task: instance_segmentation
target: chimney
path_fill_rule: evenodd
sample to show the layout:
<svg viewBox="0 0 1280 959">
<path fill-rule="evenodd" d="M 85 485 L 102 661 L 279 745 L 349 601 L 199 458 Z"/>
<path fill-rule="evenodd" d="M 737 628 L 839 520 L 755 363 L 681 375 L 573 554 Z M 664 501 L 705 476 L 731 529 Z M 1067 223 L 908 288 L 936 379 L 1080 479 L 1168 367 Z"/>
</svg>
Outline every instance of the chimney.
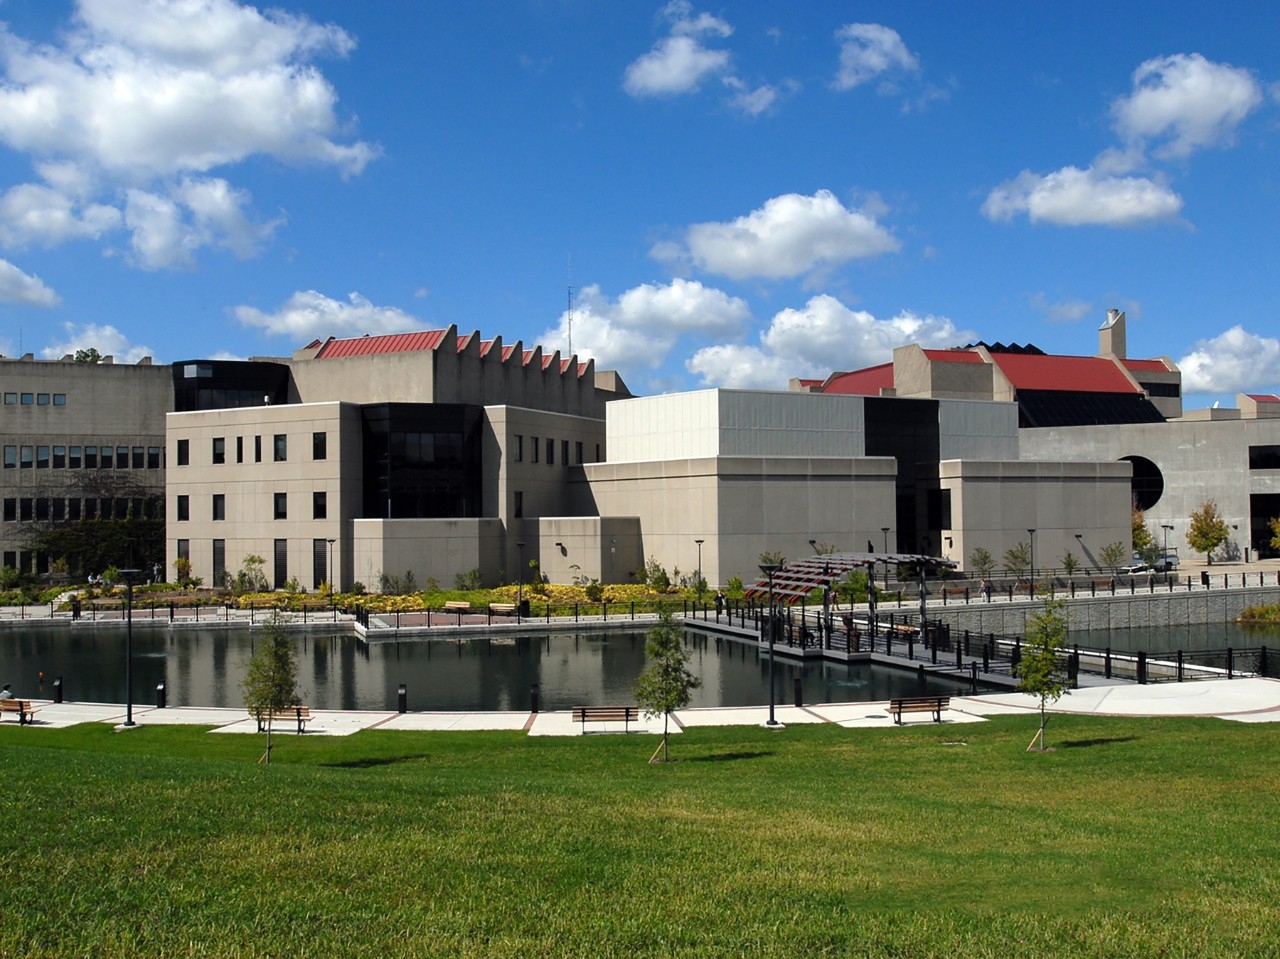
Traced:
<svg viewBox="0 0 1280 959">
<path fill-rule="evenodd" d="M 1099 333 L 1099 355 L 1119 359 L 1126 358 L 1125 312 L 1115 309 L 1108 309 L 1106 322 L 1101 327 Z"/>
</svg>

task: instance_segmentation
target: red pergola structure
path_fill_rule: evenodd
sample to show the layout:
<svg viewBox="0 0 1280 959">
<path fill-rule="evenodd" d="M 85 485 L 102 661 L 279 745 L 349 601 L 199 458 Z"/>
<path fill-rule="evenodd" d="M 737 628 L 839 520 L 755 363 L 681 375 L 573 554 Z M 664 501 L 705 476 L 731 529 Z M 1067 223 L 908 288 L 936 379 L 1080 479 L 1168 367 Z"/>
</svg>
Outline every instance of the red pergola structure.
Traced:
<svg viewBox="0 0 1280 959">
<path fill-rule="evenodd" d="M 772 585 L 775 601 L 791 605 L 807 598 L 814 589 L 828 587 L 852 570 L 864 568 L 869 570 L 879 564 L 922 566 L 926 569 L 956 568 L 957 563 L 948 559 L 918 554 L 856 552 L 836 552 L 834 553 L 808 556 L 784 565 L 773 574 Z M 767 598 L 770 590 L 770 581 L 766 576 L 744 590 L 744 597 L 748 599 Z"/>
</svg>

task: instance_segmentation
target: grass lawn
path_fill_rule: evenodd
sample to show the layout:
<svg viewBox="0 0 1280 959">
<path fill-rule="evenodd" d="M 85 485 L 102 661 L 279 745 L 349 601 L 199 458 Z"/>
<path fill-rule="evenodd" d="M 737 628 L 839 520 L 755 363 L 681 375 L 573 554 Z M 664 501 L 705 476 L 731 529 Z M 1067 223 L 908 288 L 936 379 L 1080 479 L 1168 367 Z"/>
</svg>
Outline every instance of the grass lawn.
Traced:
<svg viewBox="0 0 1280 959">
<path fill-rule="evenodd" d="M 1280 728 L 1209 720 L 1055 717 L 1049 728 L 1052 753 L 1025 753 L 1035 718 L 1013 717 L 975 725 L 851 731 L 832 727 L 698 729 L 674 738 L 671 765 L 649 766 L 654 737 L 531 738 L 515 733 L 364 732 L 345 738 L 279 736 L 271 767 L 256 765 L 263 738 L 157 725 L 122 734 L 97 724 L 53 731 L 0 726 L 0 762 L 3 768 L 0 956 L 675 956 L 1280 956 Z"/>
</svg>

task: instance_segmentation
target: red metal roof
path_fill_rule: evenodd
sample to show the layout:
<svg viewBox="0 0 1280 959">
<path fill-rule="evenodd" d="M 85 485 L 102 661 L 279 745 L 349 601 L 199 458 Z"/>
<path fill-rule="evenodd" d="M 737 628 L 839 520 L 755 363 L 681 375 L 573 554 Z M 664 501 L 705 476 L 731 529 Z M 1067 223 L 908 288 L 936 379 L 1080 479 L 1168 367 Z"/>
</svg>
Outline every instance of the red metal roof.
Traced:
<svg viewBox="0 0 1280 959">
<path fill-rule="evenodd" d="M 1129 370 L 1135 372 L 1143 371 L 1160 372 L 1171 372 L 1162 360 L 1148 359 L 1125 359 L 1120 362 Z"/>
<path fill-rule="evenodd" d="M 1101 357 L 1083 357 L 995 353 L 991 357 L 1015 389 L 1029 390 L 1132 394 L 1140 392 L 1124 375 L 1112 360 Z"/>
<path fill-rule="evenodd" d="M 1245 394 L 1248 398 L 1258 403 L 1280 403 L 1280 396 L 1273 394 Z"/>
<path fill-rule="evenodd" d="M 922 351 L 929 360 L 939 362 L 986 363 L 982 355 L 972 350 L 946 350 L 926 349 Z"/>
<path fill-rule="evenodd" d="M 847 395 L 862 395 L 875 396 L 880 395 L 882 389 L 891 389 L 894 383 L 892 362 L 855 371 L 832 374 L 821 388 L 821 393 Z"/>
<path fill-rule="evenodd" d="M 372 336 L 367 335 L 362 337 L 329 341 L 321 349 L 316 358 L 339 358 L 403 352 L 437 350 L 448 330 L 433 330 L 407 333 Z"/>
</svg>

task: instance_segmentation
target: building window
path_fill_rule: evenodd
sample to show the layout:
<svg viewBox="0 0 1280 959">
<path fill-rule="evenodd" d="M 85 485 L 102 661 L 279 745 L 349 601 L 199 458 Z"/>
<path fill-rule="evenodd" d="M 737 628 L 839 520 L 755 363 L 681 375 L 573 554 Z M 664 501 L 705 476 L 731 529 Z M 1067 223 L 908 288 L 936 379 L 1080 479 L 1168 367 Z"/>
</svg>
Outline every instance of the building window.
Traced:
<svg viewBox="0 0 1280 959">
<path fill-rule="evenodd" d="M 580 465 L 583 463 L 583 441 L 575 441 L 575 455 L 576 463 Z"/>
<path fill-rule="evenodd" d="M 177 521 L 189 521 L 189 495 L 178 495 L 176 505 Z"/>
<path fill-rule="evenodd" d="M 226 519 L 225 504 L 225 494 L 212 494 L 211 510 L 212 520 L 217 521 L 222 521 Z"/>
<path fill-rule="evenodd" d="M 18 449 L 17 445 L 6 445 L 4 448 L 4 468 L 9 469 L 13 469 L 17 467 Z"/>
<path fill-rule="evenodd" d="M 42 497 L 35 500 L 35 517 L 37 521 L 48 522 L 50 514 L 50 499 Z"/>
<path fill-rule="evenodd" d="M 287 493 L 278 492 L 274 494 L 274 519 L 279 520 L 287 519 Z"/>
<path fill-rule="evenodd" d="M 531 462 L 536 463 L 538 462 L 540 444 L 539 443 L 539 438 L 534 435 L 531 439 Z"/>
<path fill-rule="evenodd" d="M 212 440 L 212 464 L 221 464 L 225 463 L 225 437 L 214 437 Z"/>
<path fill-rule="evenodd" d="M 161 462 L 161 447 L 147 447 L 147 469 L 159 469 Z"/>
<path fill-rule="evenodd" d="M 326 569 L 326 563 L 328 556 L 328 542 L 324 539 L 313 539 L 313 588 L 319 589 L 323 583 L 327 582 Z"/>
<path fill-rule="evenodd" d="M 114 447 L 110 446 L 102 446 L 100 449 L 100 467 L 103 469 L 109 469 L 113 468 L 113 464 Z"/>
<path fill-rule="evenodd" d="M 273 586 L 278 589 L 283 588 L 288 584 L 287 539 L 275 539 L 274 544 L 274 579 Z"/>
<path fill-rule="evenodd" d="M 17 405 L 17 392 L 6 392 L 4 395 L 4 405 Z"/>
<path fill-rule="evenodd" d="M 514 462 L 523 462 L 523 453 L 524 439 L 523 435 L 515 434 Z"/>
<path fill-rule="evenodd" d="M 189 439 L 178 439 L 176 447 L 176 460 L 178 466 L 184 466 L 189 465 Z"/>
<path fill-rule="evenodd" d="M 262 440 L 261 435 L 255 435 L 254 440 L 254 462 L 258 463 L 262 462 Z"/>
<path fill-rule="evenodd" d="M 3 502 L 3 520 L 6 522 L 17 522 L 17 498 L 5 498 Z"/>
<path fill-rule="evenodd" d="M 116 449 L 116 469 L 126 469 L 130 467 L 130 447 L 118 446 Z"/>
<path fill-rule="evenodd" d="M 85 468 L 94 469 L 98 468 L 98 447 L 94 446 L 86 446 L 84 464 Z"/>
<path fill-rule="evenodd" d="M 187 539 L 178 539 L 176 542 L 176 558 L 185 559 L 190 560 L 190 541 Z"/>
<path fill-rule="evenodd" d="M 73 469 L 78 469 L 82 468 L 83 460 L 83 448 L 80 446 L 69 446 L 68 463 L 68 468 Z"/>
<path fill-rule="evenodd" d="M 236 436 L 236 463 L 239 464 L 244 462 L 244 444 L 242 436 Z"/>
<path fill-rule="evenodd" d="M 524 506 L 523 499 L 523 491 L 515 491 L 514 495 L 513 514 L 515 518 L 522 518 Z"/>
<path fill-rule="evenodd" d="M 566 466 L 570 465 L 569 454 L 569 440 L 563 440 L 561 444 L 561 465 Z"/>
<path fill-rule="evenodd" d="M 20 515 L 20 520 L 26 522 L 32 521 L 33 515 L 33 500 L 30 498 L 21 498 L 19 501 Z"/>
<path fill-rule="evenodd" d="M 143 469 L 146 467 L 145 452 L 145 447 L 131 447 L 131 468 L 136 469 Z"/>
<path fill-rule="evenodd" d="M 1280 469 L 1280 446 L 1274 445 L 1249 445 L 1248 450 L 1248 469 L 1253 470 L 1275 470 Z"/>
<path fill-rule="evenodd" d="M 52 467 L 56 469 L 62 469 L 66 467 L 66 447 L 60 446 L 54 446 L 52 449 Z"/>
<path fill-rule="evenodd" d="M 34 449 L 30 446 L 20 446 L 20 469 L 29 469 L 33 467 L 34 455 Z"/>
<path fill-rule="evenodd" d="M 276 434 L 273 438 L 273 457 L 275 462 L 283 462 L 287 461 L 287 435 L 283 434 Z"/>
<path fill-rule="evenodd" d="M 212 562 L 213 584 L 216 588 L 225 586 L 227 577 L 226 568 L 226 558 L 225 539 L 214 539 L 212 543 Z"/>
<path fill-rule="evenodd" d="M 21 394 L 21 405 L 34 405 L 34 394 L 25 392 Z"/>
<path fill-rule="evenodd" d="M 601 462 L 601 455 L 600 444 L 596 443 L 595 446 L 595 453 L 593 462 Z"/>
<path fill-rule="evenodd" d="M 36 446 L 36 469 L 48 469 L 50 466 L 50 447 L 46 446 Z"/>
<path fill-rule="evenodd" d="M 324 491 L 315 491 L 313 494 L 313 519 L 327 519 L 327 493 Z"/>
<path fill-rule="evenodd" d="M 66 394 L 55 393 L 52 396 L 53 404 L 55 407 L 66 406 Z"/>
<path fill-rule="evenodd" d="M 66 499 L 62 497 L 52 499 L 52 520 L 55 522 L 63 522 L 66 518 Z"/>
<path fill-rule="evenodd" d="M 50 396 L 46 393 L 39 393 L 37 396 L 37 406 L 46 406 L 50 405 Z"/>
<path fill-rule="evenodd" d="M 313 432 L 313 460 L 327 460 L 327 433 L 322 431 L 317 432 Z"/>
<path fill-rule="evenodd" d="M 68 513 L 67 518 L 71 521 L 80 521 L 82 514 L 82 501 L 78 498 L 73 498 L 68 500 Z"/>
<path fill-rule="evenodd" d="M 555 461 L 555 443 L 554 439 L 548 438 L 546 441 L 546 461 L 547 465 L 554 465 Z"/>
</svg>

